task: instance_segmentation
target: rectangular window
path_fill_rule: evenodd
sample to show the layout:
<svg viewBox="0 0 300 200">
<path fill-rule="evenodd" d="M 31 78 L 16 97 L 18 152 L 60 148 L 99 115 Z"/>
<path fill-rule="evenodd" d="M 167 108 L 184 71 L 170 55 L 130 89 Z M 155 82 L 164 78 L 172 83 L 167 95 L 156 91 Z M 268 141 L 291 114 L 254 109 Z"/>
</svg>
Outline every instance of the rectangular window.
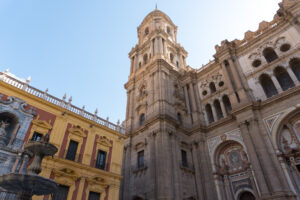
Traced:
<svg viewBox="0 0 300 200">
<path fill-rule="evenodd" d="M 43 134 L 36 132 L 34 132 L 32 137 L 31 140 L 32 141 L 40 141 L 42 139 L 43 135 Z"/>
<path fill-rule="evenodd" d="M 67 200 L 69 189 L 69 187 L 68 186 L 60 185 L 59 185 L 57 190 L 58 191 L 54 193 L 52 199 L 53 200 Z"/>
<path fill-rule="evenodd" d="M 187 152 L 185 150 L 181 150 L 182 164 L 182 166 L 187 167 L 188 167 L 187 156 Z"/>
<path fill-rule="evenodd" d="M 100 200 L 100 193 L 94 192 L 89 192 L 89 196 L 88 200 Z"/>
<path fill-rule="evenodd" d="M 96 163 L 95 167 L 99 169 L 105 170 L 106 162 L 106 158 L 107 152 L 100 150 L 98 150 L 97 159 L 96 158 Z"/>
<path fill-rule="evenodd" d="M 72 140 L 71 139 L 69 145 L 68 150 L 66 155 L 66 159 L 70 160 L 75 161 L 77 149 L 78 147 L 78 142 L 76 142 Z"/>
<path fill-rule="evenodd" d="M 138 168 L 140 168 L 144 167 L 144 150 L 140 151 L 138 153 Z"/>
</svg>

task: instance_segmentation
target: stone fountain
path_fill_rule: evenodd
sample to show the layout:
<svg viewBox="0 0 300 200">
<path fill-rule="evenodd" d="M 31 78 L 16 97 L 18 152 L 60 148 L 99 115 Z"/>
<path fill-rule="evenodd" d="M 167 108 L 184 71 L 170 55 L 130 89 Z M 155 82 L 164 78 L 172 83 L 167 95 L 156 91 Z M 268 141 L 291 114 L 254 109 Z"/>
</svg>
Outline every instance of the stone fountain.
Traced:
<svg viewBox="0 0 300 200">
<path fill-rule="evenodd" d="M 56 153 L 58 149 L 53 145 L 49 143 L 49 133 L 43 137 L 41 141 L 31 141 L 26 144 L 24 148 L 24 152 L 26 152 L 32 156 L 32 161 L 27 167 L 27 173 L 24 174 L 20 173 L 13 173 L 7 174 L 0 176 L 0 187 L 1 187 L 10 192 L 18 193 L 18 200 L 31 200 L 33 195 L 47 195 L 55 192 L 58 186 L 56 182 L 52 180 L 38 175 L 42 169 L 41 165 L 42 161 L 45 156 L 52 156 Z"/>
</svg>

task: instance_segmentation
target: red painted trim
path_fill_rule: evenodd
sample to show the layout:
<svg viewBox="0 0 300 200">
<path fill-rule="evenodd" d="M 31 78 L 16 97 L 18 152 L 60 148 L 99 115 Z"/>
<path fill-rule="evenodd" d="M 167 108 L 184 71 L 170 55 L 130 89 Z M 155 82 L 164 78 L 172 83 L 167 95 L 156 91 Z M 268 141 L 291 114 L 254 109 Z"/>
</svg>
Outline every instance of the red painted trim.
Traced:
<svg viewBox="0 0 300 200">
<path fill-rule="evenodd" d="M 108 185 L 105 191 L 106 193 L 105 200 L 108 200 L 109 192 L 109 187 Z"/>
<path fill-rule="evenodd" d="M 80 152 L 80 156 L 78 162 L 81 163 L 82 163 L 82 161 L 84 153 L 85 148 L 88 135 L 88 131 L 86 130 L 83 132 L 87 135 L 86 136 L 83 140 L 83 142 L 81 146 Z"/>
<path fill-rule="evenodd" d="M 110 141 L 111 145 L 111 148 L 110 146 L 109 151 L 107 163 L 107 167 L 106 168 L 108 172 L 110 170 L 111 162 L 112 153 L 113 141 Z"/>
<path fill-rule="evenodd" d="M 85 200 L 86 198 L 86 192 L 88 184 L 87 180 L 85 180 L 83 191 L 82 200 Z"/>
<path fill-rule="evenodd" d="M 91 159 L 90 166 L 93 167 L 94 167 L 95 163 L 95 159 L 96 149 L 97 143 L 96 143 L 98 138 L 100 137 L 97 135 L 95 137 L 93 148 Z"/>
<path fill-rule="evenodd" d="M 67 128 L 66 128 L 63 140 L 59 153 L 59 158 L 63 158 L 66 148 L 66 145 L 68 140 L 68 136 L 69 134 L 68 129 L 72 127 L 72 124 L 68 123 L 67 126 Z"/>
<path fill-rule="evenodd" d="M 40 109 L 33 106 L 29 106 L 29 104 L 27 107 L 28 109 L 33 108 L 36 110 L 36 115 L 37 113 L 36 117 L 33 118 L 36 119 L 37 119 L 37 116 L 39 116 L 39 120 L 43 120 L 47 122 L 49 122 L 50 119 L 50 124 L 53 128 L 54 123 L 56 119 L 56 116 L 55 115 L 48 112 Z M 29 127 L 25 136 L 25 138 L 23 142 L 24 143 L 29 140 L 30 133 L 32 128 L 32 122 Z M 52 130 L 52 129 L 47 133 L 51 134 Z"/>
<path fill-rule="evenodd" d="M 51 170 L 50 179 L 54 180 L 54 176 L 55 178 L 53 171 L 52 172 Z M 50 196 L 51 195 L 45 195 L 43 200 L 48 200 Z"/>
<path fill-rule="evenodd" d="M 80 179 L 80 178 L 76 180 L 75 185 L 75 189 L 72 196 L 72 200 L 76 200 L 77 195 L 79 187 Z"/>
</svg>

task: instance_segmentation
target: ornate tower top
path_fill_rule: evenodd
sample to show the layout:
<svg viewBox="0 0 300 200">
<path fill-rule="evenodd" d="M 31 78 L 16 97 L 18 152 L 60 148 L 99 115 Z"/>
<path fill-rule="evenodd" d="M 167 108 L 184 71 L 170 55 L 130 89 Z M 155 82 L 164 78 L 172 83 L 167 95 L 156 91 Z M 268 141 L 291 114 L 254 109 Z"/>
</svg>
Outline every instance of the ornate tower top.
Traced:
<svg viewBox="0 0 300 200">
<path fill-rule="evenodd" d="M 161 11 L 156 8 L 156 9 L 148 14 L 144 19 L 140 26 L 138 27 L 137 32 L 138 32 L 139 44 L 141 44 L 145 42 L 156 32 L 163 32 L 167 34 L 168 40 L 169 38 L 172 42 L 176 42 L 177 31 L 177 27 L 167 15 Z"/>
</svg>

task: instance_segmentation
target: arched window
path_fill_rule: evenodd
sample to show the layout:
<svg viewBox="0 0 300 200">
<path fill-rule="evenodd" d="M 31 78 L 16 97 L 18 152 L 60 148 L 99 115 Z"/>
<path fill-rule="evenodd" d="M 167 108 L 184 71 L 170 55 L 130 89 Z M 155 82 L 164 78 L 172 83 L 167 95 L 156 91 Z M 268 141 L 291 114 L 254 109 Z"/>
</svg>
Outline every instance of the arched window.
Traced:
<svg viewBox="0 0 300 200">
<path fill-rule="evenodd" d="M 216 92 L 216 88 L 214 82 L 211 82 L 209 85 L 209 86 L 211 93 L 212 93 Z"/>
<path fill-rule="evenodd" d="M 222 98 L 222 100 L 224 104 L 226 111 L 227 114 L 229 114 L 232 109 L 232 107 L 228 96 L 226 95 L 225 94 Z"/>
<path fill-rule="evenodd" d="M 296 76 L 299 81 L 300 81 L 300 60 L 299 58 L 295 58 L 293 59 L 289 62 L 289 63 L 292 70 Z"/>
<path fill-rule="evenodd" d="M 274 73 L 281 87 L 284 91 L 295 86 L 292 80 L 286 70 L 282 67 L 276 67 L 274 71 Z"/>
<path fill-rule="evenodd" d="M 148 55 L 146 53 L 143 57 L 144 64 L 146 64 L 148 59 Z"/>
<path fill-rule="evenodd" d="M 219 100 L 215 100 L 214 102 L 214 106 L 216 111 L 217 117 L 219 119 L 223 118 L 223 115 Z"/>
<path fill-rule="evenodd" d="M 264 48 L 263 54 L 267 62 L 269 63 L 277 59 L 278 57 L 276 53 L 273 49 L 274 48 L 269 47 L 265 49 Z"/>
<path fill-rule="evenodd" d="M 180 113 L 177 113 L 177 119 L 180 124 L 182 124 L 182 118 Z"/>
<path fill-rule="evenodd" d="M 214 122 L 214 121 L 211 105 L 209 104 L 208 103 L 205 107 L 206 112 L 208 121 L 208 123 L 210 123 Z"/>
<path fill-rule="evenodd" d="M 170 62 L 173 63 L 174 61 L 174 56 L 171 52 L 170 54 Z"/>
<path fill-rule="evenodd" d="M 255 196 L 250 192 L 246 191 L 244 192 L 243 192 L 240 194 L 238 199 L 241 200 L 255 200 L 256 199 Z"/>
<path fill-rule="evenodd" d="M 259 79 L 260 81 L 260 83 L 265 93 L 267 98 L 268 98 L 274 95 L 278 94 L 276 87 L 275 87 L 273 82 L 269 76 L 265 74 L 264 74 L 262 75 L 261 75 Z"/>
<path fill-rule="evenodd" d="M 171 34 L 171 30 L 169 26 L 167 28 L 167 32 L 170 36 Z"/>
<path fill-rule="evenodd" d="M 143 125 L 145 121 L 145 115 L 146 114 L 142 113 L 139 118 L 139 125 Z"/>
<path fill-rule="evenodd" d="M 149 30 L 148 26 L 145 30 L 145 35 L 148 35 L 149 34 Z"/>
<path fill-rule="evenodd" d="M 4 113 L 0 113 L 0 145 L 2 146 L 6 146 L 10 141 L 11 137 L 15 137 L 18 130 L 20 126 L 18 120 L 18 118 L 13 114 L 9 112 L 2 112 Z"/>
</svg>

